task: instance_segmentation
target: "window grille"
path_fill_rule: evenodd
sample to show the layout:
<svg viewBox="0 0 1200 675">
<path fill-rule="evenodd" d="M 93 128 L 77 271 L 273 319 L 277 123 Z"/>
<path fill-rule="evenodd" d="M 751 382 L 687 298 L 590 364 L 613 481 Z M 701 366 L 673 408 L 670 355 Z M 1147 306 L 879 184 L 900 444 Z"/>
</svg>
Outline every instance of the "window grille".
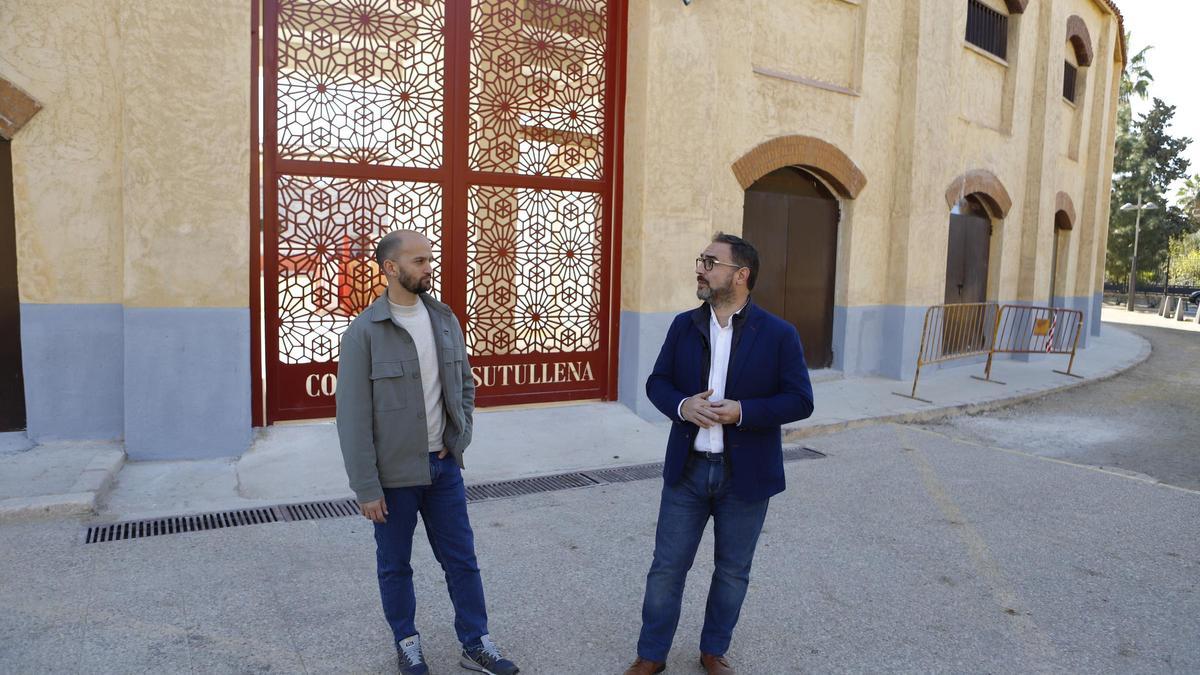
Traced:
<svg viewBox="0 0 1200 675">
<path fill-rule="evenodd" d="M 965 40 L 1002 59 L 1006 59 L 1008 24 L 1008 17 L 976 0 L 968 0 L 968 15 Z"/>
<path fill-rule="evenodd" d="M 1072 103 L 1076 102 L 1076 88 L 1077 68 L 1069 62 L 1064 62 L 1063 97 Z"/>
</svg>

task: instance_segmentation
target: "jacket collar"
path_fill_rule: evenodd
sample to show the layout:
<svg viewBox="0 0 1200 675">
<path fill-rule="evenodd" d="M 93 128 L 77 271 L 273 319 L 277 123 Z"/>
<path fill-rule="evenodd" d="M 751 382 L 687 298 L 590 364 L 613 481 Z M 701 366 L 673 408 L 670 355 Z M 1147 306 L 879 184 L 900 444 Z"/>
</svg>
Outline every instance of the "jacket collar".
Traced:
<svg viewBox="0 0 1200 675">
<path fill-rule="evenodd" d="M 709 323 L 712 316 L 711 306 L 706 301 L 691 312 L 691 317 L 694 324 L 703 336 L 708 336 Z M 732 320 L 735 332 L 739 332 L 747 318 L 755 311 L 756 307 L 753 301 L 752 297 L 748 297 L 746 303 L 743 308 L 733 315 Z"/>
<path fill-rule="evenodd" d="M 369 320 L 373 322 L 391 321 L 391 313 L 386 291 L 385 290 L 365 311 Z M 423 293 L 418 296 L 426 306 L 427 310 L 445 315 L 452 313 L 448 306 L 433 298 L 427 293 Z"/>
</svg>

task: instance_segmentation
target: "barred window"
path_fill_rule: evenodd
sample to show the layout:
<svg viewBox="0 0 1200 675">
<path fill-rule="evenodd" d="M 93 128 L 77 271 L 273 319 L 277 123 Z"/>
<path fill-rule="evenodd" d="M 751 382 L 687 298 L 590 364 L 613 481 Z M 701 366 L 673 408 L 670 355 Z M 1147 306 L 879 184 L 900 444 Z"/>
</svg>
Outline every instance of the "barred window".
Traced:
<svg viewBox="0 0 1200 675">
<path fill-rule="evenodd" d="M 968 14 L 966 30 L 966 41 L 1002 59 L 1006 59 L 1008 27 L 1008 16 L 1000 13 L 984 4 L 979 0 L 968 0 Z"/>
<path fill-rule="evenodd" d="M 1077 68 L 1068 61 L 1064 61 L 1064 67 L 1063 90 L 1063 97 L 1072 103 L 1076 102 L 1076 84 Z"/>
</svg>

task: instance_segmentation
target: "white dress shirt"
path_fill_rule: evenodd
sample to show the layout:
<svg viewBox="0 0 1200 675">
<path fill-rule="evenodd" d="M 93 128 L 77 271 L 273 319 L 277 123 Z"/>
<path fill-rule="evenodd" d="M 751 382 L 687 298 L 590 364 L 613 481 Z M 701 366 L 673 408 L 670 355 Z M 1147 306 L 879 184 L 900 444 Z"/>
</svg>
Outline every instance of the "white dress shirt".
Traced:
<svg viewBox="0 0 1200 675">
<path fill-rule="evenodd" d="M 733 336 L 733 317 L 743 312 L 745 305 L 728 318 L 728 325 L 722 327 L 718 321 L 716 312 L 710 309 L 710 363 L 708 381 L 708 388 L 714 390 L 708 400 L 717 401 L 725 398 L 725 390 Z M 700 428 L 694 444 L 694 449 L 701 452 L 720 453 L 724 451 L 723 425 L 717 424 L 707 429 Z M 685 397 L 677 407 L 677 414 L 682 418 L 681 411 Z"/>
</svg>

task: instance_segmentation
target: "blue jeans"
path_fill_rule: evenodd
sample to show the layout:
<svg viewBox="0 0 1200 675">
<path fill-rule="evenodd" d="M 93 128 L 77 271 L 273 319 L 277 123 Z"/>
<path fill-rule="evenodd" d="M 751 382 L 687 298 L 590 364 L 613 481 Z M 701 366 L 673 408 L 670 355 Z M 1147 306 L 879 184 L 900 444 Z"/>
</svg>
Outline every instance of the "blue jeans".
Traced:
<svg viewBox="0 0 1200 675">
<path fill-rule="evenodd" d="M 765 519 L 769 500 L 746 502 L 733 495 L 728 464 L 719 459 L 711 460 L 691 454 L 679 483 L 663 487 L 657 527 L 654 557 L 647 579 L 637 653 L 644 659 L 660 662 L 666 661 L 679 620 L 684 585 L 709 517 L 714 519 L 715 567 L 710 586 L 700 644 L 702 653 L 725 655 L 747 590 L 753 554 Z"/>
<path fill-rule="evenodd" d="M 459 641 L 465 645 L 477 643 L 488 632 L 484 593 L 474 549 L 473 533 L 468 518 L 465 490 L 460 470 L 452 455 L 440 460 L 433 452 L 429 456 L 431 485 L 400 488 L 383 488 L 388 512 L 386 523 L 374 525 L 377 548 L 377 572 L 384 613 L 397 642 L 418 633 L 415 626 L 416 603 L 410 562 L 417 515 L 421 515 L 432 551 L 444 571 L 449 593 L 455 612 L 455 628 Z"/>
</svg>

